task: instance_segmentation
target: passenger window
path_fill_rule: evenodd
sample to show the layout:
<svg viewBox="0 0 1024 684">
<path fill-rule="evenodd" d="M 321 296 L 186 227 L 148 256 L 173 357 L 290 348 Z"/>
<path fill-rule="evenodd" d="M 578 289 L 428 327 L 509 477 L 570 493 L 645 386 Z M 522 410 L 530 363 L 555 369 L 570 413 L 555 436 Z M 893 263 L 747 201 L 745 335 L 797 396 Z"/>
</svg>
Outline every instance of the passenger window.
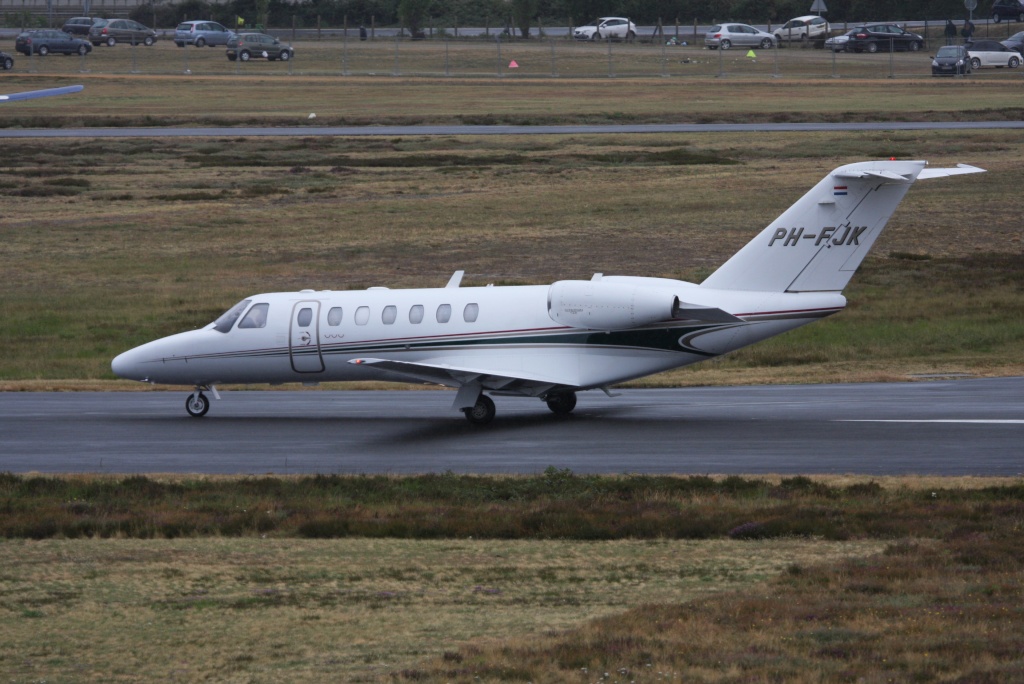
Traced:
<svg viewBox="0 0 1024 684">
<path fill-rule="evenodd" d="M 393 305 L 387 305 L 382 312 L 382 322 L 386 325 L 394 324 L 397 317 L 397 308 Z"/>
<path fill-rule="evenodd" d="M 253 306 L 239 324 L 238 328 L 262 328 L 266 327 L 269 303 L 258 303 Z"/>
<path fill-rule="evenodd" d="M 369 319 L 370 313 L 369 307 L 361 306 L 356 310 L 355 317 L 355 321 L 357 325 L 366 325 Z"/>
<path fill-rule="evenodd" d="M 300 310 L 297 319 L 297 324 L 301 327 L 308 327 L 312 321 L 312 309 L 307 307 Z"/>
<path fill-rule="evenodd" d="M 436 314 L 436 318 L 437 322 L 442 323 L 446 323 L 450 320 L 451 314 L 451 304 L 443 304 L 438 307 Z"/>
<path fill-rule="evenodd" d="M 421 323 L 423 319 L 424 315 L 424 309 L 423 305 L 415 305 L 410 308 L 409 319 L 410 323 L 417 324 Z"/>
<path fill-rule="evenodd" d="M 464 311 L 464 318 L 465 322 L 475 322 L 477 319 L 479 311 L 479 305 L 475 303 L 470 303 L 465 306 Z"/>
<path fill-rule="evenodd" d="M 328 325 L 333 326 L 338 326 L 342 321 L 343 315 L 343 311 L 342 307 L 333 307 L 329 310 L 328 317 Z"/>
</svg>

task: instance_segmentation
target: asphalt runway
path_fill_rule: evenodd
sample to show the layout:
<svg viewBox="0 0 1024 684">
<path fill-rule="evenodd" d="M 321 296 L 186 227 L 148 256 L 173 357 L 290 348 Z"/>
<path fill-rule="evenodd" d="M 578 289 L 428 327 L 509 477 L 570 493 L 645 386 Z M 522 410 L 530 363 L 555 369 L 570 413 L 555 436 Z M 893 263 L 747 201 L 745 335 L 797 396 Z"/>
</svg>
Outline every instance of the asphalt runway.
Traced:
<svg viewBox="0 0 1024 684">
<path fill-rule="evenodd" d="M 1024 129 L 1024 121 L 961 121 L 954 122 L 753 123 L 749 124 L 651 124 L 619 125 L 552 125 L 548 126 L 504 125 L 444 125 L 324 127 L 312 126 L 288 127 L 94 128 L 32 129 L 0 129 L 0 138 L 94 138 L 225 137 L 352 136 L 449 135 L 554 135 L 625 134 L 738 132 L 801 132 L 952 130 Z"/>
<path fill-rule="evenodd" d="M 906 383 L 627 390 L 612 399 L 599 392 L 581 392 L 575 413 L 558 419 L 538 400 L 496 397 L 498 416 L 490 426 L 473 426 L 451 408 L 452 391 L 263 391 L 223 392 L 204 419 L 193 419 L 184 412 L 186 391 L 87 393 L 0 393 L 0 471 L 135 473 L 413 473 L 453 471 L 460 473 L 537 473 L 552 465 L 579 473 L 803 473 L 982 475 L 1020 476 L 1024 469 L 1024 378 L 920 381 Z"/>
</svg>

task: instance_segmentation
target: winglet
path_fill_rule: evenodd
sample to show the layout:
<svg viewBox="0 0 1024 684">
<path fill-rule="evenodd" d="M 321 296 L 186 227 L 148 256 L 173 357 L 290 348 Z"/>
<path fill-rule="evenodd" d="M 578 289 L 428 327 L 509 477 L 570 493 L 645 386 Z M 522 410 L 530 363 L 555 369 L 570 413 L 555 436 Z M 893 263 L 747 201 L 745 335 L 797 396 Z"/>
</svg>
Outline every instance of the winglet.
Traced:
<svg viewBox="0 0 1024 684">
<path fill-rule="evenodd" d="M 448 288 L 456 288 L 460 287 L 461 281 L 464 275 L 464 270 L 456 270 L 453 274 L 448 282 L 445 287 Z"/>
</svg>

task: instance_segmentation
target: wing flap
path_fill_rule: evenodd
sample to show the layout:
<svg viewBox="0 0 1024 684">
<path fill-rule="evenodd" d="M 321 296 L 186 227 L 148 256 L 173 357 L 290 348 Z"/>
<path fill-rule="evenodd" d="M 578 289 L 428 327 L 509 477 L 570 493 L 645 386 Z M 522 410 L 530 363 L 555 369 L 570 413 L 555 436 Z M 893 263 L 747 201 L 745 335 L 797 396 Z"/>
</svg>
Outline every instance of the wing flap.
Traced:
<svg viewBox="0 0 1024 684">
<path fill-rule="evenodd" d="M 401 376 L 403 379 L 440 384 L 445 386 L 458 387 L 471 383 L 477 383 L 485 389 L 532 396 L 537 396 L 556 386 L 576 387 L 573 380 L 567 377 L 557 377 L 531 373 L 518 373 L 496 372 L 491 370 L 440 363 L 414 362 L 375 358 L 358 358 L 347 361 L 352 364 L 369 366 Z"/>
</svg>

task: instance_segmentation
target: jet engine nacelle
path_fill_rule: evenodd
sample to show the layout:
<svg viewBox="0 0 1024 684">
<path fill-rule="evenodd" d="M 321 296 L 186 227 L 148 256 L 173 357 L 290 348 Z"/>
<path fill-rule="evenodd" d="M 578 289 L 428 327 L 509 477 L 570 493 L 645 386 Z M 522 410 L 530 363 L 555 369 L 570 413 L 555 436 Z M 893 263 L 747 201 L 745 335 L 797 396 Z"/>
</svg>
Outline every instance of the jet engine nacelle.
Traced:
<svg viewBox="0 0 1024 684">
<path fill-rule="evenodd" d="M 566 280 L 550 285 L 548 296 L 548 313 L 553 320 L 567 326 L 597 330 L 617 330 L 633 328 L 671 319 L 679 300 L 672 291 L 620 283 L 607 283 L 599 281 Z"/>
</svg>

